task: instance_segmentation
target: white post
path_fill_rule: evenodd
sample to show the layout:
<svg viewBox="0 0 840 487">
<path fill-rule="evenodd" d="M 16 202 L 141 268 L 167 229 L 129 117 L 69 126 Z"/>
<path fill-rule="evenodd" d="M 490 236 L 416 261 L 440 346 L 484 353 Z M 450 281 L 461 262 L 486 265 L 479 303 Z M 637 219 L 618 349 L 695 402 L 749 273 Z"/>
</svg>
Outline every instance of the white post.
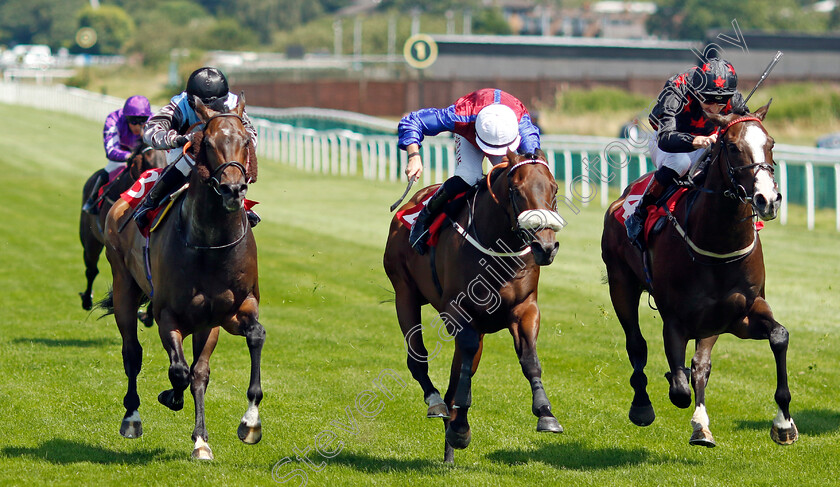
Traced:
<svg viewBox="0 0 840 487">
<path fill-rule="evenodd" d="M 392 181 L 398 181 L 400 178 L 400 163 L 399 154 L 403 152 L 399 150 L 398 145 L 395 138 L 388 146 L 389 166 L 389 179 Z"/>
<path fill-rule="evenodd" d="M 564 172 L 565 194 L 570 198 L 572 198 L 572 176 L 573 172 L 572 163 L 572 154 L 570 150 L 564 150 Z"/>
<path fill-rule="evenodd" d="M 620 180 L 620 187 L 619 192 L 622 193 L 629 183 L 629 164 L 628 155 L 624 151 L 620 151 L 621 157 Z"/>
<path fill-rule="evenodd" d="M 787 175 L 787 163 L 783 160 L 779 162 L 779 185 L 782 196 L 782 200 L 780 210 L 780 221 L 781 225 L 787 224 L 788 214 L 788 196 L 789 198 Z"/>
<path fill-rule="evenodd" d="M 608 187 L 609 179 L 609 167 L 606 150 L 602 151 L 601 166 L 600 186 L 601 190 L 601 199 L 600 199 L 602 208 L 606 208 L 609 203 Z"/>
<path fill-rule="evenodd" d="M 835 185 L 834 189 L 835 195 L 835 204 L 836 226 L 836 230 L 840 232 L 840 164 L 835 164 L 834 168 L 835 170 Z"/>
<path fill-rule="evenodd" d="M 813 230 L 815 222 L 815 199 L 814 176 L 813 162 L 808 162 L 805 164 L 806 178 L 806 194 L 807 216 L 807 224 L 809 230 Z"/>
</svg>

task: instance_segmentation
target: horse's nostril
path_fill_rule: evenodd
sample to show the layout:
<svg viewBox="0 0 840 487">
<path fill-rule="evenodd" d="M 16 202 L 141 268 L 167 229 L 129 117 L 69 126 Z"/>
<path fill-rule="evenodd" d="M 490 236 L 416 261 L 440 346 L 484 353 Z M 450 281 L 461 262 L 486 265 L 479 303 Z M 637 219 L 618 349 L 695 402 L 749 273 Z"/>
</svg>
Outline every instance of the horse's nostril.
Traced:
<svg viewBox="0 0 840 487">
<path fill-rule="evenodd" d="M 782 197 L 781 193 L 777 193 L 777 195 L 775 199 L 775 201 L 780 203 L 782 201 Z"/>
<path fill-rule="evenodd" d="M 755 202 L 757 206 L 762 207 L 766 206 L 767 202 L 767 200 L 765 196 L 761 194 L 759 194 L 755 196 Z"/>
</svg>

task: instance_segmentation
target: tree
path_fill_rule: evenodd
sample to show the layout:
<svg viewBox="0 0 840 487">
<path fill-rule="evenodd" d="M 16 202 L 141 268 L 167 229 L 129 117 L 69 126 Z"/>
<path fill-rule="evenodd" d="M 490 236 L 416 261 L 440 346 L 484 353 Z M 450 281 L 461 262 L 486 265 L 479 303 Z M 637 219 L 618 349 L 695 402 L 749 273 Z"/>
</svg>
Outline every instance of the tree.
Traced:
<svg viewBox="0 0 840 487">
<path fill-rule="evenodd" d="M 647 27 L 649 32 L 666 38 L 703 40 L 710 29 L 730 29 L 732 21 L 736 20 L 742 30 L 821 32 L 825 30 L 828 19 L 826 15 L 817 15 L 805 6 L 808 0 L 742 0 L 735 2 L 728 0 L 660 0 L 657 11 L 647 19 Z"/>
<path fill-rule="evenodd" d="M 76 20 L 76 12 L 86 4 L 88 0 L 65 0 L 58 2 L 54 0 L 6 0 L 0 2 L 0 42 L 13 45 L 18 44 L 46 44 L 54 48 L 63 47 L 69 47 L 73 41 L 78 26 Z"/>
<path fill-rule="evenodd" d="M 79 12 L 79 26 L 92 28 L 97 34 L 97 43 L 88 49 L 93 53 L 110 54 L 121 54 L 125 45 L 134 35 L 136 26 L 133 20 L 121 7 L 113 5 L 103 5 L 98 8 L 86 7 Z"/>
</svg>

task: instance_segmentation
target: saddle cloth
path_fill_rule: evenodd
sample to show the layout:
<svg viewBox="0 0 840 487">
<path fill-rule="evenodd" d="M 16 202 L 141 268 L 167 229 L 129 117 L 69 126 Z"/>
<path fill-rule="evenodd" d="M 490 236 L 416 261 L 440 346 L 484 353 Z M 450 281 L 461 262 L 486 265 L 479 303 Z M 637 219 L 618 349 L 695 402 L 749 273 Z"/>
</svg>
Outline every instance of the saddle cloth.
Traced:
<svg viewBox="0 0 840 487">
<path fill-rule="evenodd" d="M 129 204 L 132 209 L 136 208 L 151 189 L 159 178 L 163 168 L 155 168 L 144 171 L 131 187 L 119 196 Z M 148 212 L 149 218 L 146 220 L 150 222 L 147 227 L 140 229 L 142 234 L 147 237 L 157 226 L 160 221 L 166 216 L 166 211 L 184 191 L 175 191 L 174 197 L 164 199 L 158 207 Z M 246 199 L 244 201 L 245 211 L 249 210 L 259 202 Z"/>
<path fill-rule="evenodd" d="M 419 203 L 415 205 L 399 211 L 396 214 L 397 219 L 406 227 L 410 230 L 420 212 L 425 206 L 428 201 L 434 195 L 434 191 L 430 191 Z M 441 229 L 447 216 L 447 212 L 444 211 L 435 217 L 429 228 L 429 237 L 427 241 L 429 246 L 436 246 Z M 446 203 L 448 204 L 465 196 L 466 191 L 455 196 Z"/>
</svg>

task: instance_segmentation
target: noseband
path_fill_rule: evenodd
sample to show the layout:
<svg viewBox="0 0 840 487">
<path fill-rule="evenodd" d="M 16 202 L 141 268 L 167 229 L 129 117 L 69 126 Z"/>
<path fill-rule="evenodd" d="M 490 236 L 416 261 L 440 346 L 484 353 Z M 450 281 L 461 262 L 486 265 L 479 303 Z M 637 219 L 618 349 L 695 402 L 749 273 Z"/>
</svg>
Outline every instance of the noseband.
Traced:
<svg viewBox="0 0 840 487">
<path fill-rule="evenodd" d="M 730 154 L 727 144 L 724 143 L 722 139 L 727 130 L 734 125 L 742 122 L 751 121 L 755 121 L 761 123 L 761 119 L 750 116 L 746 116 L 734 120 L 728 123 L 723 129 L 720 134 L 720 150 L 724 155 L 725 169 L 728 176 L 731 189 L 726 189 L 723 193 L 726 197 L 739 200 L 745 204 L 752 204 L 753 200 L 753 195 L 748 195 L 743 185 L 738 184 L 735 178 L 736 172 L 744 170 L 758 168 L 754 173 L 756 176 L 760 170 L 768 170 L 772 178 L 774 174 L 774 169 L 772 165 L 765 162 L 733 167 L 731 163 Z"/>
</svg>

